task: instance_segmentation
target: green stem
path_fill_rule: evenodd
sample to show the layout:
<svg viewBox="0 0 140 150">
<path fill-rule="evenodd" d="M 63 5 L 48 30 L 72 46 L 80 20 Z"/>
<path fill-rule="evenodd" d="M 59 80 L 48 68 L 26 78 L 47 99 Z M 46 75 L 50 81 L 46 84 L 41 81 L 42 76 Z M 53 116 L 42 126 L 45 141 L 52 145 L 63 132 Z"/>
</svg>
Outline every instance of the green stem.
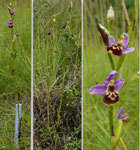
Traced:
<svg viewBox="0 0 140 150">
<path fill-rule="evenodd" d="M 60 120 L 60 115 L 62 104 L 63 97 L 64 87 L 64 82 L 65 74 L 63 70 L 62 79 L 62 84 L 61 95 L 60 102 L 58 110 L 58 114 L 57 125 L 58 128 Z"/>
<path fill-rule="evenodd" d="M 55 137 L 55 141 L 54 150 L 56 150 L 57 143 L 58 133 L 57 133 Z"/>
<path fill-rule="evenodd" d="M 118 128 L 117 129 L 116 136 L 117 142 L 120 138 L 120 137 L 122 130 L 123 124 L 123 120 L 121 119 L 119 119 Z"/>
<path fill-rule="evenodd" d="M 110 130 L 110 135 L 113 136 L 114 136 L 114 132 L 113 123 L 113 106 L 110 106 L 109 111 L 109 116 Z"/>
<path fill-rule="evenodd" d="M 115 149 L 120 138 L 121 133 L 122 131 L 123 123 L 122 119 L 119 119 L 118 126 L 116 134 L 116 136 L 112 137 L 112 139 L 111 150 L 115 150 Z"/>
<path fill-rule="evenodd" d="M 111 34 L 112 23 L 113 23 L 110 19 L 109 24 L 109 33 Z"/>
<path fill-rule="evenodd" d="M 108 57 L 111 65 L 112 70 L 115 70 L 115 67 L 113 59 L 110 53 L 108 53 Z"/>
<path fill-rule="evenodd" d="M 119 71 L 120 67 L 121 68 L 124 61 L 126 55 L 123 54 L 120 58 L 116 68 L 116 71 Z"/>
<path fill-rule="evenodd" d="M 64 71 L 63 69 L 62 80 L 62 84 L 61 95 L 60 102 L 57 115 L 58 116 L 57 121 L 57 125 L 56 129 L 58 128 L 60 121 L 60 116 L 62 104 L 63 97 L 64 87 L 64 80 L 65 76 Z M 58 138 L 57 140 L 58 134 L 56 130 L 55 142 L 55 150 L 56 150 L 57 142 Z"/>
<path fill-rule="evenodd" d="M 109 116 L 110 130 L 111 144 L 111 150 L 112 150 L 112 146 L 114 145 L 115 142 L 116 144 L 115 140 L 116 142 L 116 138 L 114 133 L 113 120 L 113 106 L 110 106 L 109 111 Z M 115 67 L 113 59 L 110 53 L 108 53 L 109 60 L 111 65 L 112 70 L 115 70 Z"/>
<path fill-rule="evenodd" d="M 113 106 L 110 106 L 109 112 L 109 116 L 110 128 L 110 135 L 113 136 L 114 136 L 114 132 L 113 123 Z M 109 60 L 111 65 L 112 70 L 116 69 L 115 68 L 114 62 L 112 57 L 111 54 L 108 53 Z"/>
<path fill-rule="evenodd" d="M 50 98 L 49 94 L 50 92 L 48 87 L 47 101 L 47 115 L 48 125 L 48 129 L 50 133 L 50 127 L 49 124 L 50 126 L 49 115 L 49 98 Z"/>
<path fill-rule="evenodd" d="M 53 146 L 53 141 L 50 131 L 50 121 L 49 114 L 50 116 L 49 111 L 49 107 L 50 93 L 50 82 L 49 84 L 48 90 L 47 101 L 47 121 L 48 121 L 46 125 L 47 129 L 50 134 L 50 138 Z"/>
<path fill-rule="evenodd" d="M 111 136 L 111 146 L 110 150 L 115 150 L 117 142 L 116 137 L 115 136 Z"/>
</svg>

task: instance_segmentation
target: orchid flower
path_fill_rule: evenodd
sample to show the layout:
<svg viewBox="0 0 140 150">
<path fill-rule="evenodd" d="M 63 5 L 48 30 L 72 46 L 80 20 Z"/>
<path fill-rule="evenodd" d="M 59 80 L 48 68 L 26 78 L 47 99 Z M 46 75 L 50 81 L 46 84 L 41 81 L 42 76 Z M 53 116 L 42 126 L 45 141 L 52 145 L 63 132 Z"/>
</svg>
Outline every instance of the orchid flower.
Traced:
<svg viewBox="0 0 140 150">
<path fill-rule="evenodd" d="M 106 48 L 108 52 L 114 55 L 121 56 L 123 54 L 124 54 L 134 51 L 135 48 L 134 47 L 128 48 L 129 41 L 129 37 L 127 33 L 123 33 L 123 35 L 121 35 L 121 39 L 117 41 L 117 44 L 115 41 L 114 37 L 111 35 L 109 38 L 109 46 L 106 47 L 108 48 Z"/>
<path fill-rule="evenodd" d="M 69 24 L 69 21 L 67 21 L 67 24 L 62 27 L 65 29 L 67 29 Z"/>
<path fill-rule="evenodd" d="M 50 33 L 49 31 L 48 35 L 52 35 L 53 33 L 52 28 L 50 28 Z"/>
<path fill-rule="evenodd" d="M 12 16 L 16 14 L 16 9 L 12 10 L 12 9 L 8 7 L 9 12 L 11 15 Z"/>
<path fill-rule="evenodd" d="M 117 116 L 118 119 L 122 119 L 124 122 L 128 122 L 128 114 L 125 113 L 126 114 L 123 114 L 124 112 L 124 107 L 120 107 L 120 111 Z"/>
<path fill-rule="evenodd" d="M 14 20 L 13 22 L 11 18 L 7 24 L 6 22 L 6 26 L 10 27 L 8 28 L 13 28 L 14 22 Z"/>
<path fill-rule="evenodd" d="M 102 85 L 98 84 L 94 86 L 89 89 L 89 93 L 93 95 L 96 94 L 102 94 L 103 96 L 103 103 L 107 105 L 111 105 L 116 104 L 119 100 L 119 95 L 118 93 L 122 87 L 125 81 L 121 78 L 118 79 L 114 81 L 113 79 L 116 75 L 119 72 L 115 71 L 111 71 L 109 75 L 106 79 L 104 83 L 104 85 Z"/>
</svg>

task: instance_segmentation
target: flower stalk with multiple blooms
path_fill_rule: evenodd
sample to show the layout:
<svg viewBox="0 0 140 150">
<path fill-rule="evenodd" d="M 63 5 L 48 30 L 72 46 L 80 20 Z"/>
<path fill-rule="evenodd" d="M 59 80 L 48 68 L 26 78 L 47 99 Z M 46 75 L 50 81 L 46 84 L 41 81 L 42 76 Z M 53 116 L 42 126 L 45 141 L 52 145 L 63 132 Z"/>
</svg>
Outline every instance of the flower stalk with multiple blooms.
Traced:
<svg viewBox="0 0 140 150">
<path fill-rule="evenodd" d="M 128 121 L 128 116 L 127 114 L 123 114 L 124 108 L 122 107 L 121 106 L 120 111 L 117 117 L 118 119 L 118 127 L 116 130 L 116 132 L 114 132 L 113 119 L 113 111 L 114 105 L 115 105 L 119 102 L 120 98 L 119 96 L 119 92 L 123 86 L 125 81 L 124 79 L 120 78 L 116 80 L 114 80 L 114 79 L 122 65 L 124 61 L 125 55 L 130 52 L 134 51 L 135 48 L 134 47 L 128 48 L 129 42 L 129 36 L 127 33 L 123 33 L 119 39 L 115 42 L 114 36 L 110 35 L 112 22 L 114 19 L 115 14 L 114 13 L 113 8 L 111 5 L 109 11 L 108 9 L 107 17 L 109 24 L 109 31 L 103 26 L 100 23 L 98 26 L 99 32 L 100 32 L 104 42 L 111 66 L 112 70 L 109 75 L 105 80 L 103 85 L 99 84 L 97 84 L 89 89 L 89 93 L 93 95 L 95 94 L 99 94 L 103 95 L 103 102 L 104 104 L 109 106 L 109 120 L 110 128 L 111 146 L 111 150 L 115 150 L 116 147 L 119 140 L 125 145 L 124 142 L 120 136 L 122 131 L 123 123 Z M 113 60 L 113 56 L 116 56 L 120 58 L 117 65 L 115 65 Z"/>
<path fill-rule="evenodd" d="M 11 57 L 15 59 L 16 57 L 16 53 L 14 43 L 16 39 L 19 35 L 17 31 L 15 33 L 14 30 L 14 23 L 15 25 L 14 21 L 16 13 L 16 9 L 13 9 L 12 11 L 12 9 L 8 7 L 9 13 L 11 18 L 8 23 L 4 24 L 11 30 L 11 48 L 10 46 L 11 50 L 10 48 L 11 52 Z M 20 128 L 21 130 L 21 116 L 22 104 L 16 104 L 16 108 L 15 119 L 15 132 L 14 136 L 15 140 L 15 149 L 19 149 L 20 146 L 19 145 L 21 133 Z M 13 76 L 14 74 L 15 69 L 13 68 L 12 67 L 13 63 L 12 65 L 12 61 L 14 60 L 11 60 L 11 64 L 10 64 L 12 69 L 11 70 Z M 16 85 L 16 81 L 15 83 L 15 87 L 17 87 Z M 14 64 L 15 62 L 15 61 L 13 62 Z"/>
</svg>

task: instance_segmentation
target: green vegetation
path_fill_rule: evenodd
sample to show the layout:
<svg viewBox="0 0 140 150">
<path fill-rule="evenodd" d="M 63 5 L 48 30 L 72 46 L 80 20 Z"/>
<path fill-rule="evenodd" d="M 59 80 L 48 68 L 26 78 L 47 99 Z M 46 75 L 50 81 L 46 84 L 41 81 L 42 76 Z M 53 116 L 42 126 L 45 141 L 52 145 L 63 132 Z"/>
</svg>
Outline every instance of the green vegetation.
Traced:
<svg viewBox="0 0 140 150">
<path fill-rule="evenodd" d="M 101 36 L 97 28 L 97 22 L 103 25 L 108 29 L 107 18 L 107 11 L 109 7 L 109 3 L 104 0 L 89 0 L 84 2 L 84 35 L 83 68 L 83 78 L 84 76 L 83 85 L 84 92 L 83 103 L 83 109 L 84 113 L 83 116 L 84 136 L 83 140 L 84 144 L 84 149 L 87 150 L 95 149 L 96 150 L 106 150 L 110 149 L 110 141 L 108 111 L 109 107 L 103 104 L 103 97 L 100 95 L 89 95 L 89 88 L 97 83 L 102 84 L 110 72 L 111 68 L 105 47 Z M 120 107 L 123 106 L 124 108 L 124 112 L 129 114 L 129 122 L 124 124 L 123 129 L 121 136 L 125 143 L 128 150 L 135 149 L 135 150 L 139 149 L 139 86 L 139 78 L 138 74 L 139 68 L 139 64 L 138 35 L 138 2 L 134 0 L 129 1 L 125 1 L 128 10 L 128 14 L 130 17 L 131 26 L 128 26 L 125 16 L 122 10 L 121 0 L 117 1 L 113 0 L 111 1 L 115 12 L 115 19 L 112 25 L 111 35 L 113 35 L 117 40 L 123 32 L 128 33 L 130 40 L 129 47 L 135 47 L 135 51 L 127 54 L 121 69 L 120 68 L 118 77 L 122 77 L 125 81 L 123 88 L 119 91 L 120 97 L 120 102 L 114 106 L 114 127 L 116 132 L 118 122 L 117 117 L 118 112 L 120 111 Z M 116 149 L 119 150 L 124 150 L 122 145 L 120 141 Z M 119 57 L 113 56 L 116 65 L 119 61 Z M 130 7 L 129 3 L 132 3 L 131 7 Z"/>
<path fill-rule="evenodd" d="M 31 55 L 31 0 L 26 0 L 20 1 L 16 0 L 12 1 L 8 0 L 9 1 L 1 1 L 0 4 L 1 13 L 0 14 L 0 71 L 0 149 L 8 150 L 12 149 L 13 150 L 15 149 L 14 133 L 15 129 L 15 105 L 21 102 L 22 106 L 22 118 L 20 130 L 21 131 L 20 142 L 20 148 L 30 149 L 30 97 L 30 93 L 31 81 L 30 83 L 31 75 L 31 67 L 30 63 Z M 17 12 L 15 16 L 13 29 L 9 28 L 5 25 L 11 18 L 8 10 L 8 6 L 12 9 L 16 9 Z M 19 35 L 12 46 L 12 39 L 11 32 L 18 32 Z M 12 5 L 10 6 L 10 1 Z"/>
<path fill-rule="evenodd" d="M 34 149 L 54 149 L 58 150 L 65 149 L 65 150 L 70 149 L 76 150 L 81 149 L 81 1 L 71 0 L 60 1 L 56 0 L 52 1 L 44 0 L 39 1 L 35 1 L 34 4 Z M 50 28 L 52 28 L 52 33 L 50 32 Z"/>
</svg>

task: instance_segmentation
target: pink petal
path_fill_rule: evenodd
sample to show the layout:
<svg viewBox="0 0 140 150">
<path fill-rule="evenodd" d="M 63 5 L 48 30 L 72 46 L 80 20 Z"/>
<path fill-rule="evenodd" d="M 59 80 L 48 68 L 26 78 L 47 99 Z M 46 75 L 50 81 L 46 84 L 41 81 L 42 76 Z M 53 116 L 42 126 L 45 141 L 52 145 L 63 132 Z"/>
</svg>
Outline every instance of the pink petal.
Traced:
<svg viewBox="0 0 140 150">
<path fill-rule="evenodd" d="M 122 53 L 125 54 L 126 54 L 135 50 L 135 48 L 134 47 L 130 47 L 132 48 L 123 49 Z"/>
<path fill-rule="evenodd" d="M 111 71 L 109 75 L 106 79 L 106 81 L 110 81 L 109 82 L 115 77 L 118 72 L 116 71 Z"/>
<path fill-rule="evenodd" d="M 125 33 L 123 34 L 124 38 L 124 42 L 123 40 L 124 46 L 123 46 L 125 50 L 128 46 L 129 42 L 129 37 L 127 33 Z"/>
<path fill-rule="evenodd" d="M 115 80 L 114 85 L 115 83 L 115 90 L 118 91 L 121 89 L 125 81 L 126 80 L 121 79 L 123 78 L 118 78 L 120 79 Z"/>
<path fill-rule="evenodd" d="M 89 89 L 89 93 L 92 94 L 104 94 L 107 88 L 105 85 L 96 85 L 94 86 Z"/>
<path fill-rule="evenodd" d="M 112 45 L 112 44 L 116 45 L 114 37 L 111 35 L 109 38 L 109 47 L 113 46 Z"/>
</svg>

